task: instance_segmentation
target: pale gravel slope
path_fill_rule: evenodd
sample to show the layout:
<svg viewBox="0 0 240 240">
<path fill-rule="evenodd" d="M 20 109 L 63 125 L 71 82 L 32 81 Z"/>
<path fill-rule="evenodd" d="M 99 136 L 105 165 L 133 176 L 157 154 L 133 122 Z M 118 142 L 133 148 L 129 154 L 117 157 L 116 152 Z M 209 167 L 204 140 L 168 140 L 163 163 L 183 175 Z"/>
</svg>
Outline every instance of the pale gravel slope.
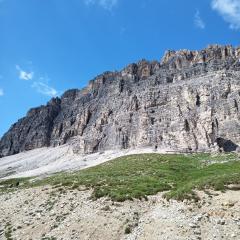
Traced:
<svg viewBox="0 0 240 240">
<path fill-rule="evenodd" d="M 94 166 L 121 156 L 132 154 L 149 153 L 156 152 L 153 148 L 141 148 L 129 150 L 114 150 L 108 151 L 92 154 L 86 155 L 74 153 L 73 148 L 69 145 L 63 145 L 58 147 L 41 148 L 33 150 L 2 158 L 0 158 L 0 178 L 13 178 L 24 177 L 41 176 L 63 171 L 70 171 L 82 169 Z M 159 149 L 157 152 L 160 153 L 166 153 L 166 149 Z"/>
</svg>

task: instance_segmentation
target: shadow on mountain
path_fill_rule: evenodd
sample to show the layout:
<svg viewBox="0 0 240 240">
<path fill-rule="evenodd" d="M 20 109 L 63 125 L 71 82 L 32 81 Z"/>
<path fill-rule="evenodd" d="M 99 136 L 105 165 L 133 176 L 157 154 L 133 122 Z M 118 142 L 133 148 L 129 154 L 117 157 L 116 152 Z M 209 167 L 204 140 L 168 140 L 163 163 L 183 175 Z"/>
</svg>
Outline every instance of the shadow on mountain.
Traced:
<svg viewBox="0 0 240 240">
<path fill-rule="evenodd" d="M 216 141 L 218 146 L 224 150 L 224 152 L 231 152 L 236 151 L 236 150 L 239 146 L 230 140 L 226 140 L 226 139 L 219 137 L 221 138 L 217 138 Z"/>
</svg>

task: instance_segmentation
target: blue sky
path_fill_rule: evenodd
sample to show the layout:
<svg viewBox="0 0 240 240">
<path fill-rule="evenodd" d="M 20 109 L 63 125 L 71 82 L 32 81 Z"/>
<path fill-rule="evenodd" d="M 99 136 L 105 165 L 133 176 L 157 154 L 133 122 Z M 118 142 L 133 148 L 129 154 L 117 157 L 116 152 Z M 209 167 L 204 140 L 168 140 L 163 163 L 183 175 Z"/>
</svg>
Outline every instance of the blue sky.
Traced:
<svg viewBox="0 0 240 240">
<path fill-rule="evenodd" d="M 107 70 L 119 70 L 128 64 L 142 59 L 155 60 L 160 60 L 166 49 L 201 49 L 212 43 L 239 45 L 240 21 L 240 0 L 93 0 L 0 0 L 0 137 L 15 122 L 26 114 L 29 108 L 44 104 L 53 96 L 59 96 L 66 90 L 70 88 L 82 88 L 95 76 Z"/>
</svg>

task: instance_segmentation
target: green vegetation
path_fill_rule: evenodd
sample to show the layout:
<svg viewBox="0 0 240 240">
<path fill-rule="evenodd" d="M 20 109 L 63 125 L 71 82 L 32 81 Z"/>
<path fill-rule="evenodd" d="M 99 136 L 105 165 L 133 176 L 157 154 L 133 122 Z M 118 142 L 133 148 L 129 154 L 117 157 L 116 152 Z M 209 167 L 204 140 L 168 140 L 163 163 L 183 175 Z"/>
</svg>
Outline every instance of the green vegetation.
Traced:
<svg viewBox="0 0 240 240">
<path fill-rule="evenodd" d="M 14 190 L 18 188 L 24 188 L 30 185 L 30 178 L 20 178 L 18 179 L 11 179 L 3 180 L 1 181 L 0 179 L 0 193 L 3 192 L 13 191 Z"/>
<path fill-rule="evenodd" d="M 130 234 L 132 231 L 131 227 L 129 226 L 128 225 L 125 229 L 125 234 Z"/>
<path fill-rule="evenodd" d="M 44 237 L 40 240 L 57 240 L 57 238 L 55 237 Z"/>
<path fill-rule="evenodd" d="M 224 154 L 212 156 L 209 154 L 194 154 L 190 155 L 176 154 L 163 155 L 157 154 L 142 154 L 140 155 L 132 155 L 119 158 L 105 163 L 98 166 L 72 173 L 65 173 L 57 174 L 45 179 L 36 181 L 28 186 L 51 185 L 56 186 L 56 190 L 64 188 L 75 189 L 81 186 L 89 188 L 93 188 L 93 198 L 99 198 L 105 196 L 109 197 L 116 201 L 122 201 L 135 198 L 143 198 L 147 199 L 147 196 L 155 194 L 159 192 L 166 191 L 165 198 L 172 198 L 180 200 L 185 199 L 195 198 L 194 189 L 203 189 L 212 188 L 216 190 L 224 190 L 230 183 L 240 183 L 240 164 L 239 157 L 234 154 Z M 22 186 L 26 188 L 26 179 L 22 180 Z"/>
<path fill-rule="evenodd" d="M 6 239 L 8 240 L 12 240 L 13 239 L 12 236 L 12 227 L 11 223 L 7 222 L 5 226 L 5 234 L 4 234 Z"/>
</svg>

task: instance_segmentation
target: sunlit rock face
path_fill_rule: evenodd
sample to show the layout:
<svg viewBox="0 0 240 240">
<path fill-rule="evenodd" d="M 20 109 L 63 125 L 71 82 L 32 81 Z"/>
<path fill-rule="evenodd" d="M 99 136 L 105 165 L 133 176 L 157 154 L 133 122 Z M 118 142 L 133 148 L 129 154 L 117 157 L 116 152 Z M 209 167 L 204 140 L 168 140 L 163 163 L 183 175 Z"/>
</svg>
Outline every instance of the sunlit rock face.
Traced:
<svg viewBox="0 0 240 240">
<path fill-rule="evenodd" d="M 106 72 L 90 81 L 87 87 L 81 90 L 75 89 L 65 92 L 61 98 L 52 99 L 47 105 L 32 109 L 28 112 L 27 116 L 15 123 L 0 141 L 0 157 L 15 154 L 19 152 L 45 146 L 55 146 L 70 143 L 78 153 L 89 153 L 111 149 L 122 149 L 146 146 L 152 146 L 156 148 L 169 148 L 175 150 L 208 151 L 217 145 L 225 151 L 237 149 L 240 141 L 240 49 L 229 46 L 212 45 L 201 51 L 182 50 L 178 51 L 167 51 L 160 62 L 143 60 L 137 63 L 131 64 L 119 72 Z"/>
</svg>

